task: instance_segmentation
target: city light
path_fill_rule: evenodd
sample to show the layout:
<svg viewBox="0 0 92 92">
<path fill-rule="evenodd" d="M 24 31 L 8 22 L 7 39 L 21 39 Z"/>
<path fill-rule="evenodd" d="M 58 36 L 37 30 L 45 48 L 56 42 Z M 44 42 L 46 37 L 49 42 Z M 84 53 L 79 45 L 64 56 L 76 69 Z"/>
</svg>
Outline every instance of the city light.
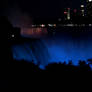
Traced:
<svg viewBox="0 0 92 92">
<path fill-rule="evenodd" d="M 32 25 L 32 27 L 36 27 L 36 25 Z"/>
<path fill-rule="evenodd" d="M 12 35 L 13 39 L 15 36 L 13 33 Z"/>
<path fill-rule="evenodd" d="M 66 10 L 64 13 L 65 14 L 67 14 Z"/>
<path fill-rule="evenodd" d="M 81 5 L 81 7 L 84 7 L 84 5 Z"/>
<path fill-rule="evenodd" d="M 45 27 L 44 23 L 43 25 L 42 23 L 41 27 Z"/>
<path fill-rule="evenodd" d="M 92 0 L 89 0 L 89 2 L 92 2 Z"/>
<path fill-rule="evenodd" d="M 55 27 L 56 27 L 56 24 L 52 25 Z"/>
<path fill-rule="evenodd" d="M 53 24 L 48 24 L 49 27 L 53 27 Z"/>
<path fill-rule="evenodd" d="M 61 21 L 61 18 L 59 18 L 58 21 Z"/>
<path fill-rule="evenodd" d="M 92 26 L 92 24 L 89 24 L 89 26 Z"/>
</svg>

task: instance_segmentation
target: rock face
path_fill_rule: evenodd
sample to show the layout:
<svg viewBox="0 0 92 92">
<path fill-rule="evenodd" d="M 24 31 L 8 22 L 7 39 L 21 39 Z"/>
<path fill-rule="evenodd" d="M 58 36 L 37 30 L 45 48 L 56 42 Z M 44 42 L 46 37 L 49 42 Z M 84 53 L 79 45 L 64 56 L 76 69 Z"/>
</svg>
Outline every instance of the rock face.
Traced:
<svg viewBox="0 0 92 92">
<path fill-rule="evenodd" d="M 2 16 L 1 18 L 0 16 L 0 38 L 1 42 L 0 47 L 1 45 L 0 50 L 0 54 L 1 52 L 0 56 L 2 61 L 0 63 L 4 63 L 3 64 L 7 63 L 7 62 L 11 56 L 10 52 L 11 54 L 10 49 L 10 45 L 8 40 L 8 36 L 9 34 L 13 29 L 12 25 L 11 24 L 7 18 L 7 17 Z"/>
<path fill-rule="evenodd" d="M 8 39 L 8 34 L 12 31 L 13 27 L 12 26 L 6 17 L 0 17 L 0 43 L 1 41 L 0 46 L 0 73 L 1 77 L 0 75 L 0 81 L 1 79 L 5 81 L 6 84 L 6 82 L 9 74 L 8 70 L 9 72 L 9 62 L 12 61 L 12 56 L 10 46 Z"/>
</svg>

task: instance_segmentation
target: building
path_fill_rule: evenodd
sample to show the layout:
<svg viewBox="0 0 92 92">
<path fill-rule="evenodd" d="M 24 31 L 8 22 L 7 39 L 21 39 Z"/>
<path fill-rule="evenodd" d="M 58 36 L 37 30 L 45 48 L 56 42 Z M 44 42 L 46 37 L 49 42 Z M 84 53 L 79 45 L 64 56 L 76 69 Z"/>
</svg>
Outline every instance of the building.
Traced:
<svg viewBox="0 0 92 92">
<path fill-rule="evenodd" d="M 86 1 L 87 3 L 86 8 L 87 16 L 90 16 L 88 17 L 92 16 L 92 0 L 88 0 Z"/>
<path fill-rule="evenodd" d="M 82 5 L 80 5 L 80 16 L 85 16 L 85 7 L 82 3 Z"/>
<path fill-rule="evenodd" d="M 66 8 L 64 11 L 64 16 L 65 20 L 70 20 L 71 19 L 71 15 L 70 8 Z"/>
</svg>

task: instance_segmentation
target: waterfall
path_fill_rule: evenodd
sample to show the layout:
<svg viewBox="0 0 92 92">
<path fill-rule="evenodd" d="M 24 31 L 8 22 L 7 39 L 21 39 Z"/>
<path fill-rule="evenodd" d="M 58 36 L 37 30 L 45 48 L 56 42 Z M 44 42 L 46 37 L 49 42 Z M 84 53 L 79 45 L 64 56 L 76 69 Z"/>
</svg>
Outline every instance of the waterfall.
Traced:
<svg viewBox="0 0 92 92">
<path fill-rule="evenodd" d="M 92 57 L 92 36 L 91 36 L 92 34 L 88 33 L 87 35 L 87 33 L 75 35 L 70 33 L 70 34 L 65 33 L 64 35 L 62 32 L 57 34 L 56 33 L 52 36 L 45 38 L 38 39 L 32 40 L 32 39 L 26 42 L 22 43 L 12 46 L 13 56 L 14 59 L 19 60 L 24 60 L 30 62 L 33 60 L 35 64 L 42 65 L 44 66 L 50 63 L 55 62 L 62 62 L 66 61 L 66 63 L 68 63 L 70 59 L 74 63 L 72 64 L 77 65 L 79 60 L 83 60 L 87 61 L 87 59 L 91 59 Z"/>
<path fill-rule="evenodd" d="M 50 58 L 48 51 L 48 49 L 45 45 L 44 41 L 40 40 L 41 39 L 38 39 L 34 40 L 33 41 L 31 40 L 30 42 L 26 42 L 16 45 L 12 46 L 13 56 L 14 59 L 19 60 L 24 60 L 29 62 L 34 61 L 35 64 L 47 65 Z"/>
</svg>

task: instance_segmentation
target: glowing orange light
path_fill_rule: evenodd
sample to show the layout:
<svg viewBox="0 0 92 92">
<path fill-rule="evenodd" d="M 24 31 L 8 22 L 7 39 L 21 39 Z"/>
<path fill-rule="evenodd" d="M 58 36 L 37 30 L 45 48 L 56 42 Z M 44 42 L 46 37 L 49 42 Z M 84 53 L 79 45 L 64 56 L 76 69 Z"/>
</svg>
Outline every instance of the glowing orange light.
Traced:
<svg viewBox="0 0 92 92">
<path fill-rule="evenodd" d="M 54 27 L 56 27 L 56 24 L 54 24 Z"/>
<path fill-rule="evenodd" d="M 25 36 L 29 36 L 34 38 L 35 36 L 35 38 L 43 36 L 47 34 L 48 33 L 46 28 L 25 28 L 21 30 L 21 35 Z"/>
</svg>

